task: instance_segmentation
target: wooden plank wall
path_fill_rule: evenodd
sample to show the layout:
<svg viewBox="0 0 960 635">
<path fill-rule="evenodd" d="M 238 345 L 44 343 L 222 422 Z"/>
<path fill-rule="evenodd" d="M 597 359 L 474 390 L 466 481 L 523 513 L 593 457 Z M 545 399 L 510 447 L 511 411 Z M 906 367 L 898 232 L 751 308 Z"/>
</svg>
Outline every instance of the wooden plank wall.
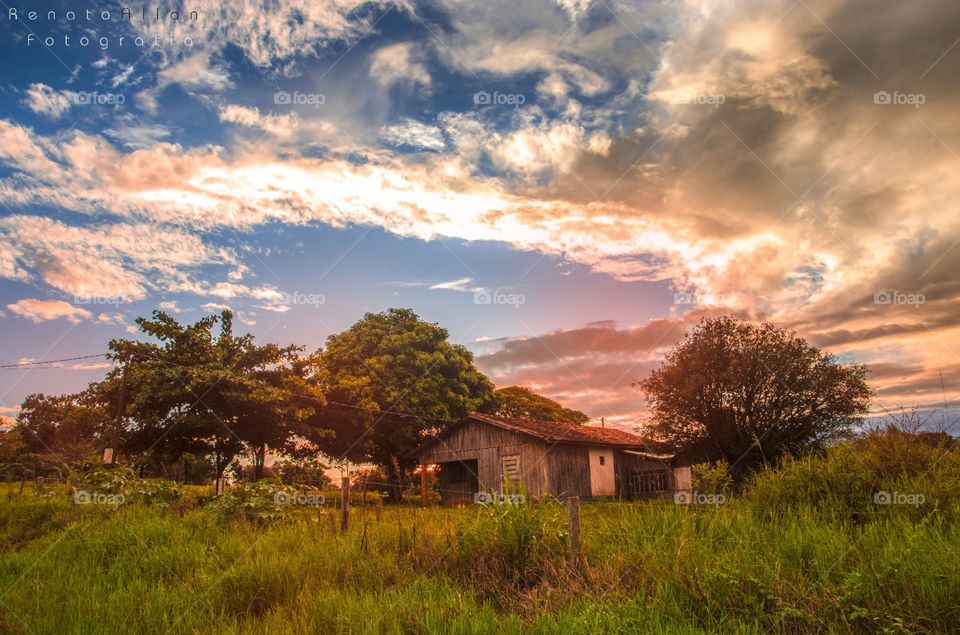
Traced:
<svg viewBox="0 0 960 635">
<path fill-rule="evenodd" d="M 558 444 L 550 448 L 548 455 L 550 493 L 555 496 L 576 496 L 587 497 L 591 496 L 588 450 L 586 446 L 569 444 Z"/>
</svg>

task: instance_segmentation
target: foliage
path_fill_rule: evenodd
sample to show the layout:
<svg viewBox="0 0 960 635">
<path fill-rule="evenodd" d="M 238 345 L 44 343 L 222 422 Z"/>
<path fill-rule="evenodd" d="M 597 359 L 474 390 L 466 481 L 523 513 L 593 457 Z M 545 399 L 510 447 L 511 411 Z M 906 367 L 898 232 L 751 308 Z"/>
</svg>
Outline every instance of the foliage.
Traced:
<svg viewBox="0 0 960 635">
<path fill-rule="evenodd" d="M 96 389 L 105 402 L 125 403 L 126 427 L 124 448 L 129 452 L 154 452 L 159 462 L 176 462 L 183 454 L 213 455 L 216 476 L 238 455 L 243 449 L 253 456 L 258 472 L 262 469 L 267 446 L 286 452 L 298 452 L 297 439 L 305 434 L 305 421 L 324 400 L 312 379 L 316 370 L 313 359 L 300 357 L 296 346 L 256 345 L 251 335 L 234 335 L 231 311 L 204 318 L 192 325 L 183 326 L 164 312 L 155 311 L 152 320 L 137 318 L 138 329 L 158 341 L 113 340 L 110 344 L 113 359 L 119 364 Z"/>
<path fill-rule="evenodd" d="M 731 492 L 733 485 L 733 480 L 730 474 L 729 465 L 723 460 L 700 463 L 692 466 L 692 487 L 695 492 L 707 494 L 727 494 Z"/>
<path fill-rule="evenodd" d="M 835 357 L 815 348 L 795 334 L 766 323 L 754 325 L 727 317 L 707 318 L 666 356 L 664 363 L 637 384 L 643 389 L 652 411 L 651 433 L 682 451 L 728 462 L 735 476 L 741 477 L 763 465 L 775 463 L 781 456 L 796 454 L 847 434 L 868 410 L 870 391 L 865 381 L 866 366 L 839 363 Z"/>
<path fill-rule="evenodd" d="M 108 468 L 104 467 L 97 467 L 81 475 L 76 488 L 90 493 L 111 494 L 126 494 L 134 484 L 140 481 L 129 467 Z"/>
<path fill-rule="evenodd" d="M 279 461 L 273 464 L 273 469 L 280 481 L 285 484 L 292 485 L 297 484 L 308 485 L 316 487 L 326 485 L 330 482 L 325 473 L 329 466 L 318 457 L 310 457 L 301 459 L 290 459 Z"/>
<path fill-rule="evenodd" d="M 422 443 L 425 434 L 439 430 L 449 422 L 461 419 L 472 411 L 491 408 L 493 401 L 493 384 L 474 366 L 472 353 L 463 346 L 450 343 L 446 329 L 422 320 L 410 309 L 391 309 L 381 313 L 369 313 L 345 331 L 329 336 L 325 348 L 317 354 L 323 370 L 325 392 L 330 403 L 314 418 L 317 426 L 329 431 L 332 436 L 317 441 L 328 455 L 358 462 L 370 461 L 384 467 L 398 486 L 413 464 L 408 454 Z M 400 490 L 397 486 L 395 496 L 399 498 Z"/>
<path fill-rule="evenodd" d="M 77 394 L 56 396 L 39 393 L 29 395 L 23 402 L 16 420 L 16 428 L 20 446 L 18 452 L 20 462 L 33 464 L 36 473 L 42 474 L 61 471 L 65 464 L 68 471 L 70 465 L 76 465 L 95 454 L 97 444 L 108 428 L 106 422 L 110 420 L 107 405 L 98 402 L 94 391 L 88 390 Z"/>
<path fill-rule="evenodd" d="M 129 490 L 135 500 L 141 501 L 147 504 L 163 506 L 172 506 L 181 500 L 182 492 L 180 485 L 174 481 L 159 479 L 155 480 L 145 480 L 141 481 L 134 487 Z"/>
<path fill-rule="evenodd" d="M 495 413 L 500 416 L 577 424 L 582 424 L 588 422 L 590 417 L 584 413 L 563 407 L 559 402 L 537 394 L 527 387 L 516 386 L 495 390 L 494 395 L 496 404 Z"/>
<path fill-rule="evenodd" d="M 266 478 L 258 482 L 234 484 L 225 493 L 208 503 L 207 508 L 223 518 L 243 518 L 251 522 L 264 523 L 271 523 L 288 517 L 295 508 L 289 503 L 298 493 L 296 489 Z"/>
</svg>

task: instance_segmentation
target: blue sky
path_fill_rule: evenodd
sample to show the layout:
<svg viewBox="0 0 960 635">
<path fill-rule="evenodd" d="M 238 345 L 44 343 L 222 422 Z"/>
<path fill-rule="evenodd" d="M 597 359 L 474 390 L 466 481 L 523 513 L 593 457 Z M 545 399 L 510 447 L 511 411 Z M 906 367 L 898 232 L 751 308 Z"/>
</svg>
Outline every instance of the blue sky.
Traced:
<svg viewBox="0 0 960 635">
<path fill-rule="evenodd" d="M 144 21 L 136 4 L 125 21 L 119 4 L 42 4 L 8 10 L 0 21 L 0 331 L 3 362 L 55 359 L 101 352 L 112 337 L 132 337 L 133 319 L 161 306 L 187 322 L 228 305 L 260 340 L 316 346 L 366 313 L 403 305 L 448 328 L 453 339 L 470 347 L 497 385 L 525 384 L 596 416 L 630 424 L 642 421 L 645 404 L 629 383 L 650 369 L 701 316 L 724 313 L 786 325 L 847 358 L 874 364 L 878 409 L 913 403 L 935 404 L 956 399 L 958 252 L 956 86 L 956 8 L 945 2 L 922 2 L 909 22 L 898 19 L 896 3 L 838 2 L 631 2 L 575 0 L 516 2 L 294 2 L 228 5 L 203 0 L 189 5 L 154 4 L 164 18 Z M 13 369 L 0 378 L 0 414 L 11 415 L 30 391 L 73 392 L 104 372 L 85 360 L 52 369 Z"/>
</svg>

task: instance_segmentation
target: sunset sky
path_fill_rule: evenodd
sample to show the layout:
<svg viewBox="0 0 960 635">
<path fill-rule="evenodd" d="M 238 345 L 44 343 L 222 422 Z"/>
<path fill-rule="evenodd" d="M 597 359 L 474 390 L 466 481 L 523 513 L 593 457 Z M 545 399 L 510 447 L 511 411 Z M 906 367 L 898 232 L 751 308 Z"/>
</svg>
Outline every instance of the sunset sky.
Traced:
<svg viewBox="0 0 960 635">
<path fill-rule="evenodd" d="M 788 327 L 845 360 L 870 364 L 876 411 L 917 403 L 946 414 L 960 406 L 960 8 L 956 1 L 800 0 L 654 2 L 601 0 L 370 2 L 355 0 L 124 5 L 81 3 L 5 5 L 0 26 L 0 365 L 101 354 L 111 338 L 130 336 L 134 319 L 160 307 L 189 322 L 228 305 L 257 340 L 316 347 L 369 311 L 408 306 L 475 352 L 479 366 L 499 387 L 521 383 L 590 415 L 627 426 L 642 423 L 646 404 L 633 386 L 702 316 L 725 313 Z M 28 393 L 77 391 L 106 372 L 103 359 L 90 358 L 41 369 L 0 368 L 0 415 L 13 416 Z"/>
</svg>

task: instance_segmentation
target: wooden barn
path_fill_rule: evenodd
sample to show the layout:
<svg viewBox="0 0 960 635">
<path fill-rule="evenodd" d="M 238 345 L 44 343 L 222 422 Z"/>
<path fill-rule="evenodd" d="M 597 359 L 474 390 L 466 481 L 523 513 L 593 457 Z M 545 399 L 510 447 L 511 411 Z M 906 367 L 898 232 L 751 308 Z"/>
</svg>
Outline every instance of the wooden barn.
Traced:
<svg viewBox="0 0 960 635">
<path fill-rule="evenodd" d="M 620 430 L 555 422 L 526 420 L 474 413 L 435 436 L 416 451 L 415 456 L 421 465 L 437 465 L 438 489 L 444 503 L 473 502 L 476 493 L 503 494 L 507 483 L 521 483 L 528 496 L 568 496 L 633 498 L 672 497 L 675 491 L 690 491 L 690 467 L 680 466 L 674 454 L 652 451 L 651 444 L 640 437 Z"/>
</svg>

